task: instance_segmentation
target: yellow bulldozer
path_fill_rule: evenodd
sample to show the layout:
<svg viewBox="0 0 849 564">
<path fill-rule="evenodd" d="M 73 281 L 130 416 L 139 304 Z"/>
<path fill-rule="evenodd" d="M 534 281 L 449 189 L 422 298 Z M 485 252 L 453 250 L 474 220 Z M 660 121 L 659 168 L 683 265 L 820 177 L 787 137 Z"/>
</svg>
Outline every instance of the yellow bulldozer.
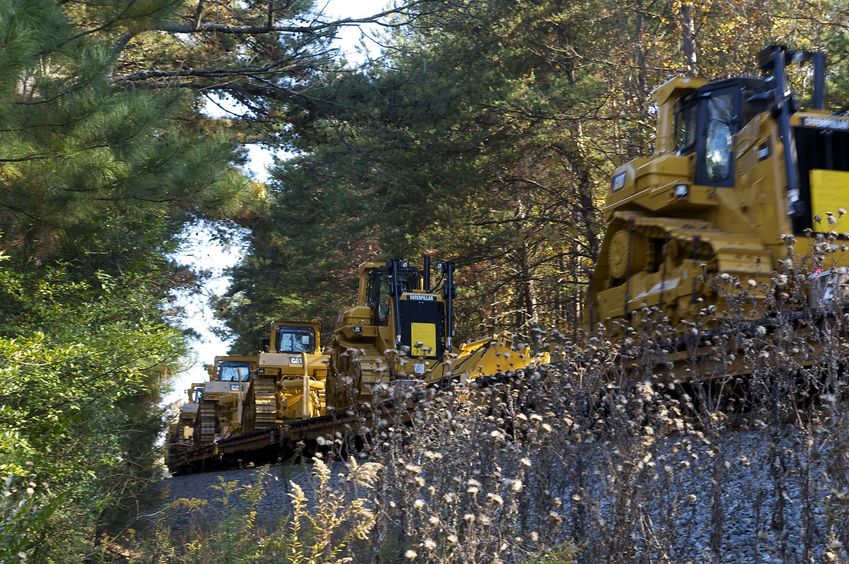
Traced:
<svg viewBox="0 0 849 564">
<path fill-rule="evenodd" d="M 504 335 L 484 339 L 455 348 L 453 323 L 455 288 L 453 262 L 437 261 L 434 269 L 441 279 L 432 286 L 431 258 L 425 255 L 422 268 L 402 259 L 391 259 L 384 262 L 364 262 L 358 269 L 358 302 L 338 315 L 330 358 L 330 370 L 327 382 L 328 409 L 343 409 L 356 404 L 370 401 L 375 395 L 375 387 L 397 380 L 412 380 L 427 384 L 447 380 L 471 380 L 479 377 L 523 369 L 534 363 L 547 362 L 544 356 L 534 357 L 528 347 L 514 351 L 511 337 Z"/>
<path fill-rule="evenodd" d="M 818 52 L 795 51 L 782 46 L 769 46 L 758 55 L 763 78 L 737 77 L 711 81 L 695 78 L 674 78 L 653 92 L 658 117 L 654 154 L 620 165 L 613 174 L 604 208 L 606 232 L 585 305 L 585 319 L 591 332 L 603 326 L 609 336 L 620 335 L 653 308 L 683 332 L 682 321 L 694 320 L 704 308 L 713 306 L 720 311 L 728 305 L 716 279 L 738 281 L 755 305 L 769 293 L 769 276 L 791 261 L 797 265 L 816 248 L 828 247 L 828 262 L 811 265 L 822 280 L 818 287 L 835 287 L 826 279 L 844 279 L 849 254 L 839 240 L 849 228 L 844 208 L 849 208 L 849 115 L 825 111 L 825 56 Z M 788 85 L 788 66 L 806 64 L 813 87 L 808 107 L 803 109 Z M 811 295 L 811 303 L 818 303 L 828 295 Z"/>
<path fill-rule="evenodd" d="M 166 463 L 170 466 L 173 459 L 181 453 L 192 446 L 195 430 L 195 423 L 200 402 L 204 389 L 204 383 L 193 383 L 186 391 L 188 401 L 181 403 L 177 402 L 172 406 L 175 414 L 168 427 L 165 442 Z"/>
<path fill-rule="evenodd" d="M 244 401 L 252 373 L 256 370 L 257 356 L 216 356 L 213 364 L 205 366 L 210 378 L 204 385 L 203 392 L 198 405 L 195 425 L 194 444 L 199 445 L 211 444 L 218 438 L 224 438 L 240 431 Z"/>
<path fill-rule="evenodd" d="M 325 381 L 327 377 L 328 356 L 321 353 L 320 332 L 320 323 L 313 321 L 308 322 L 283 320 L 272 323 L 270 337 L 256 359 L 257 367 L 246 390 L 245 403 L 241 419 L 243 432 L 267 429 L 285 421 L 323 415 L 325 411 Z"/>
</svg>

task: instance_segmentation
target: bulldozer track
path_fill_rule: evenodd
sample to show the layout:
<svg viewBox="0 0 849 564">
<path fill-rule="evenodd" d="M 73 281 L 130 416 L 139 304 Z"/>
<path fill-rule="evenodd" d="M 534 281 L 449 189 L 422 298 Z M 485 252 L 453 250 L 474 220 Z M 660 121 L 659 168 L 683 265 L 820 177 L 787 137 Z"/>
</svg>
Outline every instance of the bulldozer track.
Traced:
<svg viewBox="0 0 849 564">
<path fill-rule="evenodd" d="M 275 377 L 267 377 L 258 375 L 254 378 L 253 387 L 253 400 L 255 407 L 255 416 L 254 429 L 259 430 L 271 428 L 277 423 L 276 415 L 277 411 L 277 389 Z"/>
<path fill-rule="evenodd" d="M 257 430 L 267 429 L 276 425 L 276 382 L 274 378 L 257 375 L 251 381 L 246 394 L 243 411 L 242 428 L 243 432 L 248 433 Z"/>
<path fill-rule="evenodd" d="M 216 431 L 216 401 L 202 401 L 199 406 L 198 421 L 196 431 L 199 444 L 204 445 L 214 442 Z"/>
</svg>

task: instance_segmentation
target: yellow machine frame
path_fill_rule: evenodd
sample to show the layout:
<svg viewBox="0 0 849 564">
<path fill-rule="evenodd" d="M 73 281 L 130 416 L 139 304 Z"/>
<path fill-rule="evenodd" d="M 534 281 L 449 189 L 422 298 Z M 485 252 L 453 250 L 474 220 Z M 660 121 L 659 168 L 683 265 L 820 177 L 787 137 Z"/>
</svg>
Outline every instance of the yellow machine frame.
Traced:
<svg viewBox="0 0 849 564">
<path fill-rule="evenodd" d="M 463 381 L 526 368 L 532 364 L 547 362 L 547 356 L 534 357 L 528 347 L 514 351 L 511 338 L 506 334 L 479 340 L 452 350 L 453 280 L 453 264 L 445 262 L 437 264 L 445 280 L 439 291 L 430 288 L 430 260 L 427 256 L 421 269 L 405 260 L 395 259 L 383 262 L 369 261 L 359 265 L 357 303 L 337 316 L 330 362 L 331 370 L 328 380 L 328 409 L 342 409 L 356 403 L 371 401 L 376 387 L 394 380 L 412 380 L 429 383 L 450 379 Z M 395 292 L 391 289 L 377 301 L 374 284 L 378 273 L 405 281 Z"/>
<path fill-rule="evenodd" d="M 327 377 L 327 355 L 321 354 L 320 323 L 316 321 L 301 321 L 279 320 L 272 323 L 268 350 L 260 353 L 257 358 L 257 368 L 248 391 L 249 410 L 244 412 L 243 425 L 246 431 L 268 428 L 287 420 L 305 418 L 325 414 L 325 381 Z M 310 347 L 302 352 L 278 351 L 277 337 L 280 330 L 286 328 L 304 328 L 312 331 L 313 341 Z"/>
<path fill-rule="evenodd" d="M 849 137 L 849 117 L 833 115 L 823 109 L 822 67 L 817 65 L 814 109 L 793 112 L 795 101 L 786 93 L 784 65 L 802 58 L 821 66 L 821 54 L 793 52 L 773 45 L 762 52 L 760 63 L 773 82 L 750 79 L 732 79 L 711 82 L 690 78 L 674 78 L 653 92 L 653 100 L 659 110 L 654 155 L 622 164 L 613 174 L 604 209 L 606 233 L 589 288 L 584 317 L 591 332 L 603 323 L 609 334 L 619 334 L 622 326 L 639 320 L 646 305 L 659 308 L 672 325 L 693 318 L 708 304 L 725 307 L 712 280 L 721 273 L 741 281 L 751 297 L 763 296 L 768 278 L 788 256 L 787 234 L 795 234 L 795 246 L 790 250 L 796 262 L 808 255 L 829 231 L 849 231 L 849 220 L 841 218 L 840 203 L 849 208 L 849 155 L 830 169 L 803 153 L 791 139 L 831 134 Z M 727 135 L 710 115 L 704 119 L 706 140 L 700 140 L 701 131 L 693 131 L 695 145 L 685 146 L 689 139 L 683 115 L 691 107 L 695 114 L 719 109 L 701 109 L 732 95 L 737 87 L 742 95 L 740 109 L 730 112 Z M 726 180 L 708 183 L 699 177 L 703 159 L 713 159 L 727 142 L 727 171 Z M 828 264 L 812 266 L 828 269 L 849 266 L 849 254 L 840 245 L 832 245 Z M 826 211 L 838 220 L 835 226 L 827 221 Z M 804 155 L 805 169 L 799 162 Z"/>
<path fill-rule="evenodd" d="M 249 384 L 250 374 L 255 373 L 257 362 L 257 356 L 227 355 L 215 357 L 213 364 L 205 366 L 210 379 L 204 386 L 204 390 L 198 413 L 195 439 L 197 444 L 209 444 L 218 439 L 230 436 L 240 431 L 244 401 Z M 245 379 L 238 381 L 222 381 L 220 377 L 223 364 L 233 362 L 247 364 L 247 373 Z"/>
</svg>

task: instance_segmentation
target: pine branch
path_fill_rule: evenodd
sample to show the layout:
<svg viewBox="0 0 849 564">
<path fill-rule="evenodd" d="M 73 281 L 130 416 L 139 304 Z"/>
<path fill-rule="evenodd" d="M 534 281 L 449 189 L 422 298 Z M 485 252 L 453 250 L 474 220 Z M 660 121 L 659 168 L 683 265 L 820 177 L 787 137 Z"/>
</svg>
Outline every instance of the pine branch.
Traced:
<svg viewBox="0 0 849 564">
<path fill-rule="evenodd" d="M 284 25 L 276 23 L 274 19 L 274 0 L 269 0 L 267 18 L 263 24 L 253 25 L 234 25 L 223 23 L 203 23 L 202 16 L 203 0 L 200 0 L 191 22 L 185 23 L 170 21 L 162 22 L 149 29 L 143 30 L 129 30 L 121 35 L 112 46 L 110 53 L 114 59 L 122 52 L 134 37 L 145 31 L 155 31 L 185 34 L 204 34 L 213 33 L 239 35 L 261 35 L 271 33 L 281 33 L 315 35 L 337 27 L 348 27 L 366 24 L 378 24 L 384 27 L 396 28 L 407 25 L 417 17 L 408 12 L 416 7 L 433 3 L 433 0 L 414 0 L 400 7 L 385 10 L 373 15 L 361 18 L 345 18 L 329 21 L 315 20 L 305 25 Z M 391 15 L 407 15 L 410 19 L 397 22 L 380 21 Z"/>
<path fill-rule="evenodd" d="M 271 33 L 315 34 L 329 29 L 340 27 L 358 26 L 364 24 L 376 23 L 386 27 L 402 27 L 410 22 L 398 22 L 392 23 L 378 21 L 388 16 L 397 14 L 406 15 L 410 9 L 423 4 L 429 4 L 433 0 L 416 0 L 402 7 L 385 10 L 376 14 L 362 18 L 345 18 L 329 21 L 317 21 L 306 25 L 280 25 L 274 23 L 271 8 L 269 10 L 269 17 L 263 25 L 234 25 L 215 23 L 203 23 L 198 20 L 186 24 L 175 22 L 164 22 L 155 27 L 154 31 L 163 31 L 171 33 L 184 33 L 188 34 L 201 33 L 220 33 L 242 35 L 254 35 Z"/>
<path fill-rule="evenodd" d="M 245 77 L 267 74 L 277 70 L 277 65 L 268 65 L 260 67 L 243 67 L 231 69 L 192 69 L 170 70 L 154 70 L 140 71 L 123 76 L 115 77 L 115 82 L 130 82 L 143 81 L 151 79 L 187 77 L 208 78 Z"/>
<path fill-rule="evenodd" d="M 35 161 L 46 160 L 50 158 L 50 155 L 42 154 L 33 154 L 19 157 L 14 157 L 6 158 L 0 157 L 0 163 L 17 163 Z"/>
</svg>

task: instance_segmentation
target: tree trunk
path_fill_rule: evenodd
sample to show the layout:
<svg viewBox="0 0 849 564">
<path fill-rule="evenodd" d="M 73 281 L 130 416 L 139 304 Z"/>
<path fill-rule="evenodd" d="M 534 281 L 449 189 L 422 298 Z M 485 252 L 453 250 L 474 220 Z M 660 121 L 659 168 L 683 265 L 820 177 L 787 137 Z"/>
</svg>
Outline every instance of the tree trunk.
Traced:
<svg viewBox="0 0 849 564">
<path fill-rule="evenodd" d="M 686 76 L 695 76 L 697 72 L 696 37 L 695 26 L 693 16 L 693 2 L 682 1 L 679 15 L 681 24 L 682 43 L 682 47 L 684 58 L 684 68 Z"/>
<path fill-rule="evenodd" d="M 530 262 L 530 253 L 524 232 L 525 226 L 523 221 L 518 224 L 517 235 L 518 239 L 517 252 L 517 267 L 519 274 L 519 294 L 522 313 L 522 319 L 517 319 L 520 328 L 529 328 L 538 324 L 537 313 L 537 301 L 534 284 L 534 274 Z M 527 219 L 527 212 L 521 198 L 518 202 L 518 212 L 522 220 Z"/>
</svg>

